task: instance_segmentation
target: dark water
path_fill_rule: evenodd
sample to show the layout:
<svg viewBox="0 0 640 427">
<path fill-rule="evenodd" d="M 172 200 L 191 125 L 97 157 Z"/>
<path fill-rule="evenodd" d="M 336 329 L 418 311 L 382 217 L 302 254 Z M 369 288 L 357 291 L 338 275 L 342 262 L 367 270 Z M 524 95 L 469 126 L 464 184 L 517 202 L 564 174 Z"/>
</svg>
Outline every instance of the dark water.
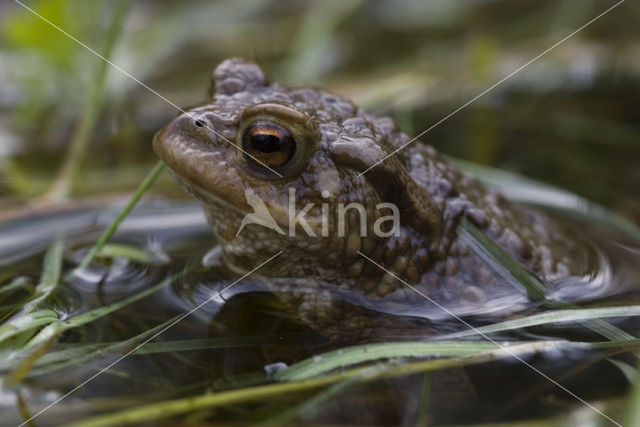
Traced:
<svg viewBox="0 0 640 427">
<path fill-rule="evenodd" d="M 265 383 L 268 379 L 265 368 L 279 363 L 290 364 L 337 347 L 302 323 L 257 280 L 250 277 L 217 296 L 161 335 L 156 341 L 209 340 L 189 350 L 129 356 L 38 418 L 38 425 L 56 425 L 98 413 L 134 407 L 151 402 Z M 62 335 L 48 351 L 69 348 L 71 344 L 110 343 L 126 340 L 192 309 L 220 292 L 236 278 L 221 266 L 202 268 L 203 257 L 215 265 L 215 244 L 197 204 L 150 203 L 138 209 L 126 219 L 112 241 L 146 249 L 155 255 L 145 265 L 122 258 L 99 258 L 61 289 L 52 303 L 61 318 L 112 304 L 177 274 L 174 282 L 142 300 Z M 559 414 L 579 403 L 517 360 L 508 359 L 464 368 L 439 371 L 429 376 L 421 374 L 352 385 L 312 410 L 301 413 L 299 420 L 318 423 L 398 424 L 411 425 L 418 421 L 425 389 L 430 390 L 429 420 L 438 423 L 456 423 L 513 420 Z M 64 272 L 72 270 L 105 226 L 117 215 L 116 207 L 100 209 L 90 208 L 30 217 L 0 227 L 0 262 L 4 284 L 21 275 L 31 284 L 38 281 L 45 250 L 57 235 L 65 238 Z M 588 237 L 600 247 L 598 268 L 588 286 L 562 293 L 562 298 L 620 305 L 634 303 L 633 289 L 638 290 L 638 247 L 611 231 L 591 226 Z M 587 400 L 622 396 L 629 384 L 619 369 L 606 359 L 604 353 L 568 351 L 560 349 L 525 357 L 526 361 Z M 17 411 L 21 405 L 31 415 L 134 347 L 132 342 L 123 349 L 108 351 L 97 357 L 42 374 L 37 365 L 14 393 L 8 388 L 0 398 L 2 425 L 15 425 L 24 419 Z M 249 422 L 270 419 L 312 397 L 314 393 L 300 393 L 257 404 L 233 405 L 202 414 L 202 420 Z M 495 337 L 500 340 L 561 338 L 602 341 L 602 337 L 581 326 L 546 325 Z M 435 318 L 444 331 L 465 329 L 457 321 L 440 315 Z M 470 313 L 464 318 L 476 327 L 497 320 Z M 4 298 L 3 305 L 21 301 L 27 292 L 18 292 Z M 633 333 L 639 325 L 615 319 L 611 322 Z M 633 364 L 632 356 L 623 354 L 616 358 Z M 186 265 L 193 266 L 190 271 L 180 273 Z"/>
</svg>

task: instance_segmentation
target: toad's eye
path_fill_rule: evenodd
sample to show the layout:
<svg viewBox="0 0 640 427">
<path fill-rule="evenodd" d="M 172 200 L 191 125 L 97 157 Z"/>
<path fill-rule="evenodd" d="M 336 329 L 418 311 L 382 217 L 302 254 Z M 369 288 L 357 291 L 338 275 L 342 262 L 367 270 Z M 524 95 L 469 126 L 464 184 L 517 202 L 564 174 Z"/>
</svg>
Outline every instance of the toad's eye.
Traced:
<svg viewBox="0 0 640 427">
<path fill-rule="evenodd" d="M 294 155 L 296 148 L 296 141 L 288 130 L 278 125 L 271 123 L 258 123 L 250 126 L 245 130 L 242 136 L 242 148 L 248 161 L 261 166 L 267 166 L 271 168 L 276 168 L 284 166 Z"/>
</svg>

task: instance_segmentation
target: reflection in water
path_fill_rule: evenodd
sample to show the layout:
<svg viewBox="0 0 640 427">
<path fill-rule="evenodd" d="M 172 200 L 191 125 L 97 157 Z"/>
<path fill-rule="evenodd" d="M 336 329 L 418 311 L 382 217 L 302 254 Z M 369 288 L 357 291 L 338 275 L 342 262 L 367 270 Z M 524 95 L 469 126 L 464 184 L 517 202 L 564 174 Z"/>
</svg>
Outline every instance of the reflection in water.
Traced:
<svg viewBox="0 0 640 427">
<path fill-rule="evenodd" d="M 96 307 L 105 307 L 148 288 L 179 272 L 172 285 L 118 311 L 63 334 L 51 352 L 82 345 L 106 346 L 132 338 L 207 301 L 204 306 L 156 339 L 169 344 L 205 339 L 210 341 L 184 349 L 129 357 L 78 392 L 74 399 L 50 409 L 49 418 L 57 423 L 104 410 L 121 409 L 146 402 L 260 383 L 275 370 L 338 346 L 301 322 L 282 301 L 287 288 L 274 279 L 268 283 L 258 277 L 249 277 L 221 293 L 238 276 L 226 268 L 197 204 L 140 207 L 125 221 L 113 241 L 143 248 L 156 255 L 145 264 L 122 258 L 100 257 L 65 286 L 52 303 L 62 320 Z M 424 401 L 424 390 L 432 390 L 429 404 L 431 420 L 442 423 L 501 420 L 545 414 L 575 403 L 553 388 L 550 383 L 511 359 L 472 367 L 387 379 L 350 387 L 315 408 L 308 409 L 299 416 L 315 423 L 410 424 L 416 421 Z M 110 221 L 116 211 L 83 210 L 24 219 L 0 228 L 0 263 L 26 283 L 37 283 L 44 250 L 58 234 L 65 235 L 65 272 L 77 264 L 104 225 Z M 594 259 L 583 261 L 593 267 L 588 277 L 549 284 L 554 296 L 569 301 L 597 301 L 605 305 L 605 299 L 638 290 L 639 248 L 609 230 L 576 224 L 586 241 L 595 248 Z M 382 305 L 357 293 L 334 289 L 326 282 L 322 286 L 349 305 L 370 310 L 371 316 L 386 317 L 406 330 L 397 335 L 398 328 L 378 335 L 373 340 L 423 339 L 465 328 L 457 321 L 421 297 L 411 301 L 389 298 L 389 303 Z M 616 395 L 626 390 L 626 380 L 614 365 L 600 361 L 594 352 L 562 352 L 527 360 L 552 377 L 561 378 L 578 365 L 580 374 L 568 376 L 565 385 L 585 398 Z M 123 348 L 117 346 L 67 366 L 68 358 L 46 366 L 47 356 L 39 360 L 19 392 L 34 410 L 74 386 L 141 340 L 133 340 Z M 470 306 L 451 304 L 447 307 L 477 327 L 535 307 L 521 294 L 512 290 L 482 305 Z M 551 328 L 547 326 L 500 335 L 502 340 L 586 337 L 599 340 L 592 332 L 578 326 Z M 16 423 L 19 419 L 14 398 L 0 401 L 2 419 Z M 250 420 L 244 409 L 221 409 L 215 416 L 217 420 Z M 318 293 L 319 289 L 299 281 L 295 292 Z M 183 265 L 204 265 L 179 274 Z M 264 413 L 274 413 L 274 407 L 267 405 Z M 13 299 L 18 302 L 23 294 L 17 293 Z"/>
</svg>

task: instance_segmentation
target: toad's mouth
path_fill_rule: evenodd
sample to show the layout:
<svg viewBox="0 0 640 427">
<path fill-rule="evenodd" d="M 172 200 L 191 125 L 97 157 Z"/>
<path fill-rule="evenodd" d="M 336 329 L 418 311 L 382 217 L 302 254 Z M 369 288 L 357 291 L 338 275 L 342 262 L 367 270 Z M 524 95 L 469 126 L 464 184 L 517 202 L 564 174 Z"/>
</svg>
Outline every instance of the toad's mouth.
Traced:
<svg viewBox="0 0 640 427">
<path fill-rule="evenodd" d="M 153 140 L 154 151 L 169 168 L 180 186 L 195 197 L 207 204 L 218 205 L 223 209 L 231 210 L 239 214 L 246 214 L 250 209 L 244 197 L 243 188 L 248 185 L 236 168 L 230 165 L 227 156 L 234 155 L 233 147 L 223 147 L 178 134 L 167 132 L 165 128 L 157 133 Z"/>
<path fill-rule="evenodd" d="M 181 188 L 209 207 L 214 209 L 225 216 L 232 217 L 239 222 L 247 215 L 256 213 L 254 204 L 249 203 L 249 199 L 255 199 L 254 187 L 259 184 L 248 179 L 245 172 L 233 164 L 235 156 L 234 147 L 223 146 L 176 134 L 167 132 L 163 129 L 155 135 L 153 142 L 153 148 L 162 161 L 167 165 Z M 289 207 L 272 203 L 270 199 L 265 198 L 262 202 L 270 215 L 281 228 L 287 229 L 289 225 Z M 317 221 L 309 220 L 311 227 L 319 228 Z"/>
</svg>

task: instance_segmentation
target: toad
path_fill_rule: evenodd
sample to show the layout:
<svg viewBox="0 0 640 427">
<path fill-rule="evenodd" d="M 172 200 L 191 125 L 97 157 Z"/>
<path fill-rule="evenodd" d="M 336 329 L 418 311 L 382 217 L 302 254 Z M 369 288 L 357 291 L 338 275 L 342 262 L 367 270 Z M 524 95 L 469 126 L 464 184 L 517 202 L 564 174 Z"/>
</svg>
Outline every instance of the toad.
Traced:
<svg viewBox="0 0 640 427">
<path fill-rule="evenodd" d="M 283 252 L 256 272 L 269 283 L 270 288 L 308 324 L 330 338 L 365 339 L 389 330 L 396 334 L 417 329 L 430 332 L 442 319 L 476 313 L 498 313 L 527 306 L 528 296 L 505 281 L 460 235 L 458 225 L 464 217 L 550 287 L 588 276 L 596 261 L 594 251 L 578 234 L 543 213 L 509 203 L 499 193 L 484 186 L 443 159 L 435 150 L 400 131 L 392 119 L 369 114 L 342 97 L 321 89 L 285 87 L 271 81 L 257 65 L 240 59 L 227 59 L 213 71 L 209 99 L 184 111 L 156 134 L 152 146 L 172 172 L 180 186 L 200 200 L 217 241 L 221 244 L 224 263 L 237 272 L 248 272 L 276 253 Z"/>
</svg>

